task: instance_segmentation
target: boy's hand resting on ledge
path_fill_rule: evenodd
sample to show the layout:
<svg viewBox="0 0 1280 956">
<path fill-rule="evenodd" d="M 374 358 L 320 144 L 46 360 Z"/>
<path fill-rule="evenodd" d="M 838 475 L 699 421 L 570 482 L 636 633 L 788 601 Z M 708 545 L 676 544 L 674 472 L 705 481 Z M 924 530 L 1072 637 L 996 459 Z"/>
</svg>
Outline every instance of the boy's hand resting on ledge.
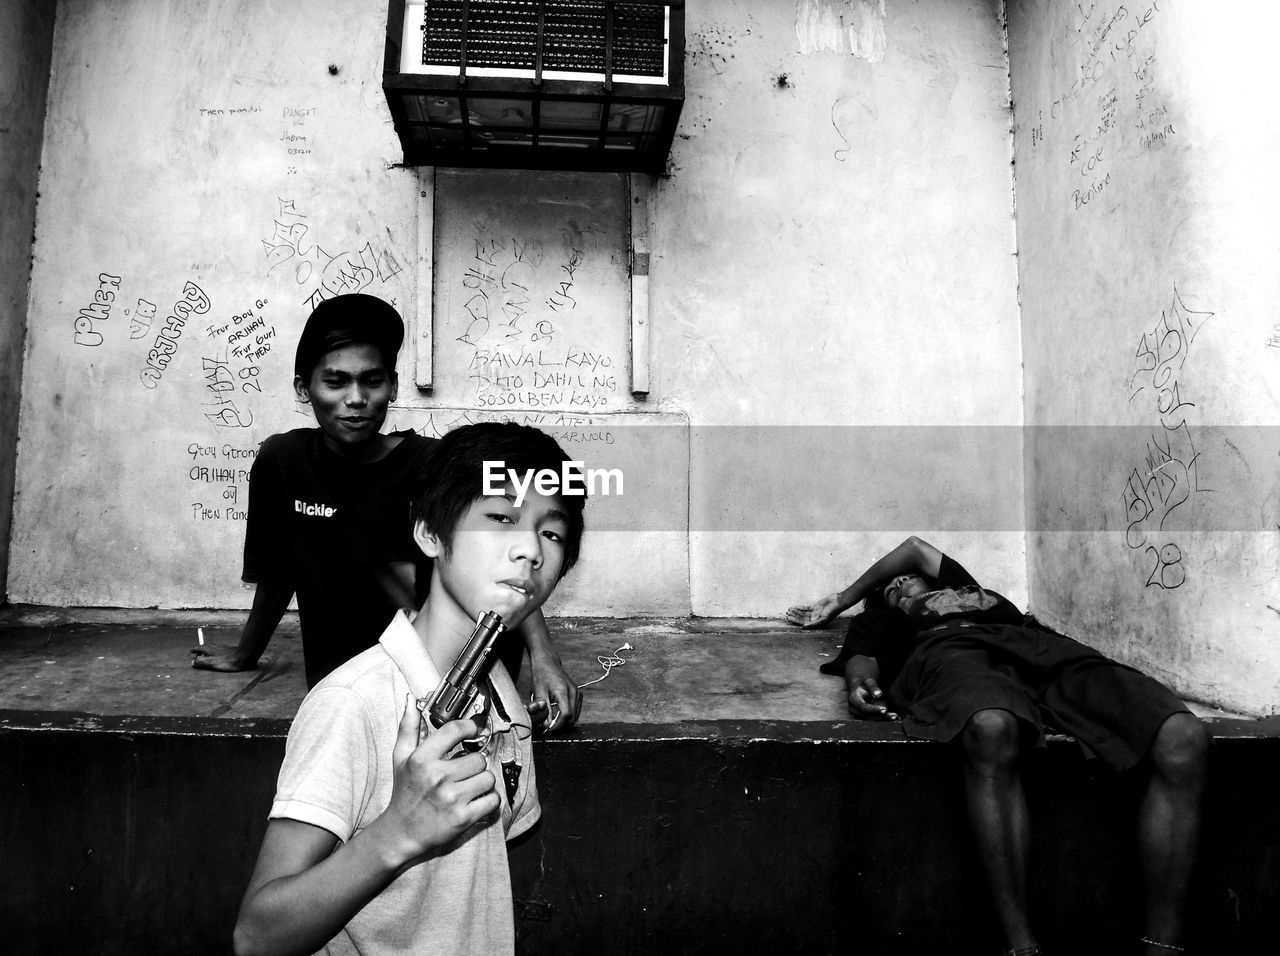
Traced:
<svg viewBox="0 0 1280 956">
<path fill-rule="evenodd" d="M 786 613 L 786 619 L 789 623 L 806 628 L 812 628 L 822 626 L 834 619 L 847 607 L 841 600 L 841 595 L 837 592 L 818 599 L 810 605 L 799 605 L 789 608 Z"/>
<path fill-rule="evenodd" d="M 578 720 L 582 704 L 582 694 L 575 682 L 569 677 L 556 650 L 548 642 L 535 650 L 531 645 L 530 657 L 533 697 L 528 709 L 533 728 L 543 734 L 571 728 Z"/>
<path fill-rule="evenodd" d="M 875 677 L 865 677 L 859 680 L 849 681 L 848 708 L 853 716 L 860 719 L 885 720 L 895 720 L 899 719 L 897 714 L 890 712 L 883 702 L 883 694 Z"/>
<path fill-rule="evenodd" d="M 192 668 L 223 672 L 237 672 L 255 669 L 256 663 L 243 660 L 236 652 L 208 645 L 190 649 L 193 655 Z"/>
</svg>

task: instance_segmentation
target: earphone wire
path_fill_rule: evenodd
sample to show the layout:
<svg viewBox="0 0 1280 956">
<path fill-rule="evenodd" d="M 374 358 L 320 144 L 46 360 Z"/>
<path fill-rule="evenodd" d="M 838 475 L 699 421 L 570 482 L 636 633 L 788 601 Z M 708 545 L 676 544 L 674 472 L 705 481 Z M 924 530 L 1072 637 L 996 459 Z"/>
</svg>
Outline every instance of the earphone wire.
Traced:
<svg viewBox="0 0 1280 956">
<path fill-rule="evenodd" d="M 622 650 L 634 650 L 630 643 L 625 643 L 612 654 L 607 656 L 603 655 L 598 656 L 597 661 L 605 671 L 601 676 L 579 685 L 580 689 L 603 680 L 609 676 L 613 668 L 627 663 L 627 660 L 619 656 Z"/>
</svg>

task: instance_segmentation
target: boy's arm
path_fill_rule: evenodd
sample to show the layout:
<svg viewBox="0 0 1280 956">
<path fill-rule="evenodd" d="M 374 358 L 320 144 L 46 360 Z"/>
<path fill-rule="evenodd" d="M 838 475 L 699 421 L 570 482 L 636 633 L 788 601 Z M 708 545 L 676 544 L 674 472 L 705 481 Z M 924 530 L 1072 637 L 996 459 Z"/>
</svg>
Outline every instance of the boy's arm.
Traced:
<svg viewBox="0 0 1280 956">
<path fill-rule="evenodd" d="M 791 607 L 786 614 L 786 619 L 791 623 L 808 628 L 824 625 L 865 597 L 872 587 L 880 582 L 898 575 L 915 572 L 933 578 L 938 576 L 943 555 L 938 549 L 922 539 L 913 535 L 878 559 L 853 582 L 841 591 L 820 598 L 811 604 Z"/>
<path fill-rule="evenodd" d="M 848 695 L 848 709 L 853 716 L 862 719 L 897 719 L 897 715 L 889 712 L 883 701 L 883 695 L 878 685 L 879 673 L 879 665 L 874 657 L 855 655 L 846 664 L 844 674 Z"/>
<path fill-rule="evenodd" d="M 547 701 L 550 717 L 541 728 L 547 732 L 571 728 L 579 718 L 582 701 L 581 691 L 564 669 L 561 659 L 551 640 L 544 617 L 540 608 L 525 618 L 519 629 L 529 652 L 533 690 L 535 701 Z"/>
<path fill-rule="evenodd" d="M 320 949 L 407 867 L 442 850 L 500 807 L 493 776 L 481 754 L 471 753 L 450 760 L 448 754 L 456 745 L 480 732 L 471 720 L 450 722 L 418 743 L 420 715 L 409 696 L 393 752 L 393 794 L 389 807 L 367 827 L 343 844 L 329 831 L 294 819 L 271 820 L 233 932 L 236 954 L 275 954 L 312 953 Z"/>
<path fill-rule="evenodd" d="M 194 649 L 193 668 L 227 672 L 250 670 L 256 667 L 258 661 L 285 612 L 294 593 L 292 586 L 264 579 L 256 585 L 252 607 L 242 631 L 236 651 L 211 653 L 201 648 Z"/>
</svg>

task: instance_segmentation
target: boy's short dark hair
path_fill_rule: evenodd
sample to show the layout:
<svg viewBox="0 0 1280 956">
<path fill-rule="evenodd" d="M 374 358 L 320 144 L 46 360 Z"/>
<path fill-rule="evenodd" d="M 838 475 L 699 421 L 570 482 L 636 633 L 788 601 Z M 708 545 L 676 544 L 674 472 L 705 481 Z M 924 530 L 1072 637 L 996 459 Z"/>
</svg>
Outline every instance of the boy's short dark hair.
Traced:
<svg viewBox="0 0 1280 956">
<path fill-rule="evenodd" d="M 504 468 L 520 475 L 545 469 L 560 474 L 562 462 L 572 460 L 552 437 L 536 428 L 509 422 L 483 422 L 460 427 L 446 434 L 436 445 L 426 462 L 415 493 L 412 512 L 415 523 L 420 521 L 439 538 L 447 551 L 452 545 L 453 533 L 464 512 L 484 494 L 484 461 L 502 461 Z M 578 559 L 584 526 L 585 494 L 559 494 L 568 522 L 560 578 L 566 575 Z"/>
<path fill-rule="evenodd" d="M 353 344 L 372 344 L 378 349 L 389 372 L 394 373 L 397 355 L 404 339 L 404 323 L 396 309 L 376 296 L 356 293 L 336 296 L 318 304 L 308 318 L 299 339 L 295 359 L 295 375 L 308 382 L 317 363 L 327 352 Z"/>
</svg>

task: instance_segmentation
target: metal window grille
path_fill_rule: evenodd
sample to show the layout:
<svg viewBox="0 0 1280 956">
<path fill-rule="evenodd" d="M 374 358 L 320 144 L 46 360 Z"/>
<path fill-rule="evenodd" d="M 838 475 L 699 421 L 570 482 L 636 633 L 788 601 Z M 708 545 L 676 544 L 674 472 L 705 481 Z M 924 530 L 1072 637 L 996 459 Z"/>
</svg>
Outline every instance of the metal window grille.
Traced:
<svg viewBox="0 0 1280 956">
<path fill-rule="evenodd" d="M 683 100 L 683 0 L 390 0 L 383 85 L 407 164 L 662 172 L 672 144 Z"/>
<path fill-rule="evenodd" d="M 577 0 L 427 0 L 423 26 L 422 65 L 461 69 L 486 68 L 521 70 L 537 73 L 546 70 L 599 74 L 624 74 L 662 78 L 666 63 L 665 10 L 654 4 Z"/>
</svg>

